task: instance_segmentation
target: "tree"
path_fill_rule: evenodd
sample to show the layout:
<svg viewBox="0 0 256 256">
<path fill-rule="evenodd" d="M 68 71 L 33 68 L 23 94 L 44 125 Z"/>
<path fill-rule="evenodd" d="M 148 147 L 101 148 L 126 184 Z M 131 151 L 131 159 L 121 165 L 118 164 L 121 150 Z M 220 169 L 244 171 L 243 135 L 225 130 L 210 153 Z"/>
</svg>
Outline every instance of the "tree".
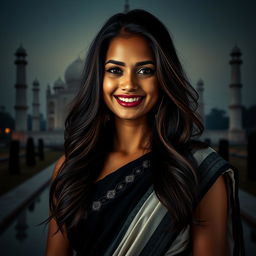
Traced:
<svg viewBox="0 0 256 256">
<path fill-rule="evenodd" d="M 224 110 L 219 109 L 215 108 L 212 108 L 210 114 L 206 115 L 206 129 L 217 130 L 224 130 L 228 129 L 228 125 L 229 119 L 226 115 L 226 111 Z"/>
<path fill-rule="evenodd" d="M 253 105 L 248 108 L 248 109 L 244 107 L 242 109 L 242 120 L 243 126 L 247 131 L 251 131 L 256 130 L 256 105 Z"/>
</svg>

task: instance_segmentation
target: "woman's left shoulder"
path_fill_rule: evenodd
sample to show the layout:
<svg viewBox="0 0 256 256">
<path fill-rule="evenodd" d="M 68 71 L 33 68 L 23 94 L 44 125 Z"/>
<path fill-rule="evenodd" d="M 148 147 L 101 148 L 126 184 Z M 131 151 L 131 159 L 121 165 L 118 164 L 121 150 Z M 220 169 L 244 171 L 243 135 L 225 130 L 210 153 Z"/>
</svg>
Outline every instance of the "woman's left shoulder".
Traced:
<svg viewBox="0 0 256 256">
<path fill-rule="evenodd" d="M 196 171 L 197 171 L 199 179 L 199 194 L 201 198 L 213 185 L 218 179 L 218 184 L 223 184 L 224 180 L 228 183 L 228 181 L 238 183 L 238 170 L 234 167 L 227 161 L 216 152 L 213 148 L 208 146 L 204 148 L 194 150 L 191 152 L 194 159 L 196 161 L 197 167 Z"/>
<path fill-rule="evenodd" d="M 226 187 L 225 181 L 223 176 L 217 177 L 217 179 L 200 201 L 195 210 L 193 215 L 195 219 L 199 219 L 203 220 L 203 225 L 191 225 L 191 230 L 193 245 L 193 254 L 200 255 L 205 255 L 211 252 L 211 255 L 230 255 L 229 253 L 227 254 L 227 237 L 228 215 L 228 191 Z"/>
<path fill-rule="evenodd" d="M 210 228 L 201 228 L 197 226 L 193 226 L 193 235 L 198 238 L 193 242 L 195 248 L 199 248 L 200 249 L 202 244 L 207 244 L 212 245 L 211 241 L 217 241 L 223 245 L 222 241 L 227 241 L 230 252 L 224 255 L 243 255 L 244 247 L 243 236 L 243 232 L 240 214 L 239 198 L 238 194 L 239 186 L 239 170 L 237 169 L 222 157 L 212 148 L 210 146 L 203 148 L 190 151 L 197 165 L 196 171 L 199 173 L 198 190 L 198 197 L 199 201 L 195 209 L 195 218 L 204 218 L 208 223 Z M 202 235 L 202 233 L 210 231 L 207 235 Z M 227 231 L 227 240 L 223 235 Z M 213 255 L 222 255 L 220 252 Z M 227 230 L 223 230 L 227 225 Z"/>
</svg>

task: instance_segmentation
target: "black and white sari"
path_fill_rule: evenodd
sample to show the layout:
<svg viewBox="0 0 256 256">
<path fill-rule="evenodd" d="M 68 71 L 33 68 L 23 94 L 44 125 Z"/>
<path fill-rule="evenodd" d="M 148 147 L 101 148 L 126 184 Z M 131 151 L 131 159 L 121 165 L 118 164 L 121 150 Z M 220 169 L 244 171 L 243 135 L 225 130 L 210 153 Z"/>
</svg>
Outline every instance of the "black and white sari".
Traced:
<svg viewBox="0 0 256 256">
<path fill-rule="evenodd" d="M 150 152 L 120 168 L 95 184 L 95 189 L 93 194 L 91 211 L 87 219 L 69 234 L 69 237 L 77 256 L 83 255 L 126 256 L 171 256 L 192 255 L 190 232 L 190 226 L 188 225 L 185 230 L 179 233 L 171 232 L 168 228 L 172 220 L 167 210 L 159 200 L 154 191 L 150 173 Z M 193 156 L 197 163 L 200 174 L 199 191 L 200 198 L 201 200 L 220 175 L 224 175 L 225 180 L 228 188 L 228 207 L 229 205 L 227 229 L 228 254 L 233 256 L 244 255 L 243 236 L 240 214 L 238 194 L 238 171 L 234 168 L 218 154 L 211 147 L 193 152 Z"/>
</svg>

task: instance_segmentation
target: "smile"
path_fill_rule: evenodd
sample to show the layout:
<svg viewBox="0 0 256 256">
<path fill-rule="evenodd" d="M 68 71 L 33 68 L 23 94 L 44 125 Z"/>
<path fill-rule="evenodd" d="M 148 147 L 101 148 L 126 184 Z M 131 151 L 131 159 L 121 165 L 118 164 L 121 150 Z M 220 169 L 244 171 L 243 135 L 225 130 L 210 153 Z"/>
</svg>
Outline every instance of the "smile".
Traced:
<svg viewBox="0 0 256 256">
<path fill-rule="evenodd" d="M 144 97 L 143 96 L 135 95 L 128 96 L 128 95 L 116 95 L 114 96 L 117 101 L 121 106 L 128 107 L 134 107 L 139 105 L 142 101 Z"/>
</svg>

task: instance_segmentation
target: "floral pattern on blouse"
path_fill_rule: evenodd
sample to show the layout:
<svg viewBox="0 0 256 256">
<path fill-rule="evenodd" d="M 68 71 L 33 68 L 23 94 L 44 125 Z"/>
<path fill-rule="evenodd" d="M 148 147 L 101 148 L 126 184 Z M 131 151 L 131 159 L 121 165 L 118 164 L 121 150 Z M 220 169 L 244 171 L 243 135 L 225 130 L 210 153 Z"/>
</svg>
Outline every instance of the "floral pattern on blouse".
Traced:
<svg viewBox="0 0 256 256">
<path fill-rule="evenodd" d="M 93 211 L 99 211 L 103 205 L 107 204 L 109 202 L 115 198 L 118 194 L 126 189 L 127 185 L 133 183 L 136 179 L 139 176 L 147 169 L 150 167 L 150 160 L 146 159 L 148 160 L 144 160 L 141 165 L 134 168 L 132 170 L 130 174 L 125 176 L 121 181 L 116 184 L 114 188 L 107 191 L 105 195 L 99 198 L 99 199 L 92 202 L 92 206 L 91 207 Z"/>
</svg>

